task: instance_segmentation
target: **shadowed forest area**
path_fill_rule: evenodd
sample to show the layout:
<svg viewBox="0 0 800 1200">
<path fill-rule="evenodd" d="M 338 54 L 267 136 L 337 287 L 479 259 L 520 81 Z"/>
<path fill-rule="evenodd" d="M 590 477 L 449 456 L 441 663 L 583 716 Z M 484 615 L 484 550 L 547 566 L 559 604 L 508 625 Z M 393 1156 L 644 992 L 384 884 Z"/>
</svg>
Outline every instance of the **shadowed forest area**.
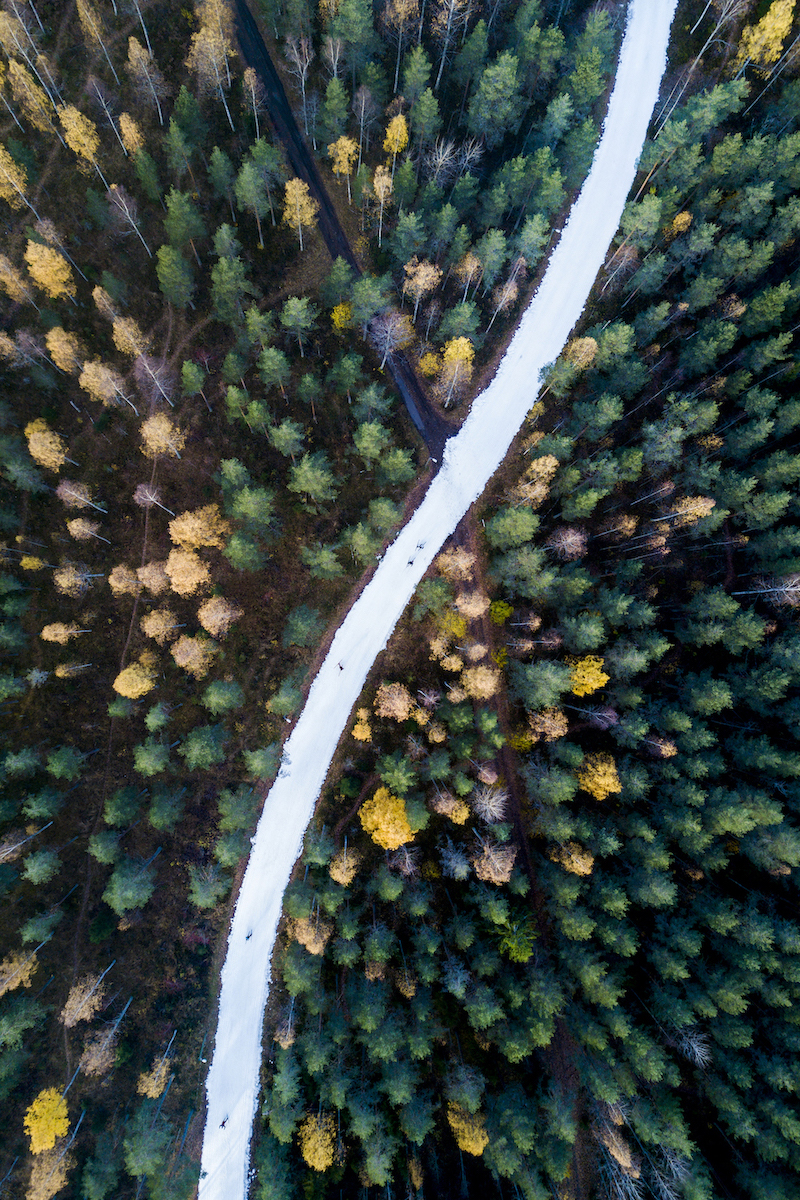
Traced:
<svg viewBox="0 0 800 1200">
<path fill-rule="evenodd" d="M 179 6 L 164 0 L 4 0 L 0 14 L 0 315 L 1 757 L 0 1192 L 10 1197 L 193 1197 L 198 1183 L 204 1070 L 230 909 L 264 793 L 323 646 L 430 474 L 430 458 L 386 370 L 401 352 L 441 422 L 456 428 L 476 387 L 491 373 L 593 157 L 624 24 L 623 5 L 562 0 L 254 2 L 251 6 L 362 274 L 326 250 L 315 201 L 271 127 L 264 84 L 237 52 L 235 11 L 223 0 Z M 257 1197 L 523 1196 L 532 1200 L 794 1200 L 800 1169 L 797 866 L 800 537 L 797 369 L 800 106 L 800 20 L 793 0 L 679 4 L 665 83 L 631 200 L 580 327 L 547 376 L 511 455 L 429 572 L 369 681 L 332 768 L 286 898 L 270 1006 L 253 1193 Z"/>
</svg>

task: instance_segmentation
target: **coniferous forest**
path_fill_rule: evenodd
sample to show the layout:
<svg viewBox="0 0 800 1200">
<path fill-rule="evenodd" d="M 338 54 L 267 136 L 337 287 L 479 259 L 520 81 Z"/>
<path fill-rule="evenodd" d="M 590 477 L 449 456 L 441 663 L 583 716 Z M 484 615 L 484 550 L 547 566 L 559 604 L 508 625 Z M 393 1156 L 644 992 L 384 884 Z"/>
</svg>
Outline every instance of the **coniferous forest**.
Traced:
<svg viewBox="0 0 800 1200">
<path fill-rule="evenodd" d="M 243 4 L 225 0 L 2 0 L 0 7 L 0 696 L 4 739 L 0 751 L 0 1195 L 27 1200 L 195 1196 L 200 1169 L 204 1084 L 228 925 L 258 815 L 291 725 L 337 624 L 435 471 L 434 452 L 493 373 L 590 165 L 614 76 L 626 5 L 609 0 L 251 0 L 250 10 L 280 78 L 315 176 L 299 165 L 270 84 L 245 50 Z M 333 763 L 285 899 L 267 1017 L 251 1190 L 257 1200 L 493 1197 L 556 1200 L 794 1200 L 800 1190 L 800 492 L 800 401 L 795 397 L 800 316 L 800 14 L 793 0 L 680 0 L 661 94 L 629 202 L 579 327 L 545 378 L 508 458 L 430 569 L 368 680 Z M 404 404 L 401 371 L 429 407 L 415 423 Z"/>
</svg>

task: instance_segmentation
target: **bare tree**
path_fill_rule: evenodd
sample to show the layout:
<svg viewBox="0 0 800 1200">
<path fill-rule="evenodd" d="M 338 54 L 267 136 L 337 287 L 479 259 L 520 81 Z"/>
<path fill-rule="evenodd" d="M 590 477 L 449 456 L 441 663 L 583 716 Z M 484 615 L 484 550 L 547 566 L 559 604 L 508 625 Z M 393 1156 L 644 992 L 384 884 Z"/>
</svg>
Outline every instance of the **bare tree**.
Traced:
<svg viewBox="0 0 800 1200">
<path fill-rule="evenodd" d="M 152 259 L 152 254 L 139 228 L 138 208 L 136 202 L 121 185 L 113 184 L 106 193 L 112 215 L 118 225 L 122 228 L 129 227 L 137 236 L 142 243 L 148 254 Z"/>
<path fill-rule="evenodd" d="M 86 90 L 94 104 L 99 108 L 115 135 L 126 157 L 128 152 L 118 130 L 112 108 L 112 103 L 108 91 L 100 80 L 95 75 L 90 75 L 86 84 Z"/>
<path fill-rule="evenodd" d="M 134 377 L 142 395 L 152 405 L 160 395 L 171 407 L 175 407 L 170 397 L 174 389 L 174 377 L 165 363 L 159 363 L 155 358 L 145 353 L 137 355 L 134 364 Z"/>
<path fill-rule="evenodd" d="M 311 40 L 304 35 L 296 36 L 289 35 L 286 39 L 286 58 L 289 71 L 298 81 L 301 93 L 304 127 L 305 134 L 309 137 L 306 85 L 310 66 L 314 56 L 314 52 Z"/>
<path fill-rule="evenodd" d="M 378 111 L 378 107 L 369 88 L 365 85 L 361 85 L 356 92 L 352 104 L 352 109 L 359 124 L 359 151 L 358 162 L 356 170 L 360 170 L 362 159 L 362 153 L 364 149 L 364 139 L 366 134 L 366 152 L 369 148 L 369 128 L 376 118 Z"/>
<path fill-rule="evenodd" d="M 159 489 L 150 483 L 142 483 L 136 486 L 133 496 L 134 502 L 140 507 L 148 509 L 154 505 L 160 508 L 174 517 L 176 514 L 164 506 L 161 502 Z"/>
</svg>

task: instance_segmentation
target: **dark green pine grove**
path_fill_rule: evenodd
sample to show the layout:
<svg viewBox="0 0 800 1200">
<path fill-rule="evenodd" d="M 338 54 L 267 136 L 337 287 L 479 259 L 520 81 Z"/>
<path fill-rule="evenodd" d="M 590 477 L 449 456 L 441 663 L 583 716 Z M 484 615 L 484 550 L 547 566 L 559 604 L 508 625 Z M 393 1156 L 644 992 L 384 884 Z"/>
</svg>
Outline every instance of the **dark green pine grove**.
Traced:
<svg viewBox="0 0 800 1200">
<path fill-rule="evenodd" d="M 328 255 L 313 212 L 297 228 L 285 192 L 294 172 L 271 126 L 260 81 L 237 55 L 231 6 L 213 0 L 182 8 L 165 0 L 7 0 L 0 15 L 0 371 L 0 690 L 4 735 L 0 761 L 0 1092 L 4 1113 L 0 1190 L 25 1199 L 193 1196 L 198 1180 L 204 1078 L 227 922 L 263 796 L 326 639 L 406 512 L 429 458 L 381 366 L 401 346 L 455 430 L 481 371 L 495 362 L 592 159 L 623 30 L 623 10 L 568 1 L 260 3 L 252 5 L 363 273 Z M 797 1190 L 797 783 L 800 413 L 796 398 L 799 93 L 792 3 L 678 8 L 663 95 L 622 222 L 579 329 L 555 363 L 506 464 L 429 573 L 371 675 L 337 756 L 286 898 L 267 1022 L 253 1194 L 266 1198 L 418 1195 L 630 1200 L 792 1200 Z"/>
</svg>

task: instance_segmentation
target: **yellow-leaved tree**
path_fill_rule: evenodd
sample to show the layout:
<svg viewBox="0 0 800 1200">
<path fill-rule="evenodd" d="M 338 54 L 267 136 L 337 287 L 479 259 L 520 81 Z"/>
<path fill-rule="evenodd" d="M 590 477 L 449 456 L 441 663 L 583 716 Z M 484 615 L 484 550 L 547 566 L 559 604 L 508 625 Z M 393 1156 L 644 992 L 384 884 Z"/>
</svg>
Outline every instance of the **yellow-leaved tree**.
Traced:
<svg viewBox="0 0 800 1200">
<path fill-rule="evenodd" d="M 576 777 L 581 787 L 599 801 L 605 800 L 609 795 L 620 793 L 622 789 L 615 762 L 610 754 L 599 752 L 587 756 L 576 772 Z"/>
<path fill-rule="evenodd" d="M 73 1156 L 59 1147 L 55 1146 L 35 1156 L 32 1161 L 29 1183 L 25 1195 L 27 1200 L 49 1200 L 66 1186 L 69 1172 L 75 1164 Z"/>
<path fill-rule="evenodd" d="M 133 157 L 144 147 L 144 137 L 138 124 L 129 113 L 121 113 L 119 120 L 120 135 L 126 152 Z"/>
<path fill-rule="evenodd" d="M 481 1156 L 490 1139 L 485 1129 L 485 1119 L 481 1113 L 471 1113 L 451 1100 L 447 1106 L 447 1119 L 460 1150 L 476 1156 Z"/>
<path fill-rule="evenodd" d="M 24 277 L 7 256 L 0 254 L 0 286 L 14 303 L 33 303 L 31 287 Z"/>
<path fill-rule="evenodd" d="M 113 682 L 113 688 L 121 695 L 129 699 L 138 699 L 150 692 L 155 686 L 155 672 L 152 666 L 142 662 L 138 662 L 130 665 L 117 675 Z"/>
<path fill-rule="evenodd" d="M 14 161 L 4 146 L 0 146 L 0 198 L 4 199 L 12 208 L 18 209 L 30 204 L 26 198 L 27 176 L 25 170 Z"/>
<path fill-rule="evenodd" d="M 333 1116 L 327 1113 L 309 1115 L 298 1130 L 298 1139 L 301 1153 L 307 1165 L 318 1172 L 325 1172 L 334 1163 L 336 1126 Z"/>
<path fill-rule="evenodd" d="M 736 71 L 749 65 L 762 69 L 778 61 L 781 55 L 784 43 L 792 28 L 795 0 L 774 0 L 765 14 L 757 24 L 746 27 L 743 31 L 733 66 Z"/>
<path fill-rule="evenodd" d="M 408 125 L 405 116 L 399 114 L 391 119 L 387 127 L 383 147 L 386 152 L 392 154 L 392 168 L 391 172 L 392 180 L 395 172 L 396 157 L 409 143 Z"/>
<path fill-rule="evenodd" d="M 180 459 L 180 452 L 185 446 L 185 437 L 177 425 L 173 422 L 163 413 L 156 413 L 143 422 L 141 429 L 142 447 L 142 452 L 149 457 L 156 457 L 165 453 Z"/>
<path fill-rule="evenodd" d="M 67 144 L 78 157 L 94 167 L 107 189 L 109 185 L 102 172 L 97 161 L 97 154 L 99 147 L 99 134 L 93 122 L 72 105 L 67 105 L 59 109 L 59 116 Z"/>
<path fill-rule="evenodd" d="M 217 504 L 211 504 L 201 508 L 183 513 L 175 517 L 169 524 L 170 537 L 174 543 L 188 550 L 204 547 L 224 547 L 231 529 L 230 524 L 222 515 Z"/>
<path fill-rule="evenodd" d="M 452 339 L 444 344 L 442 359 L 442 367 L 439 382 L 439 388 L 444 406 L 449 407 L 458 396 L 471 377 L 474 358 L 474 349 L 468 337 L 461 336 Z"/>
<path fill-rule="evenodd" d="M 296 230 L 299 240 L 299 249 L 303 251 L 303 228 L 312 226 L 315 222 L 319 208 L 319 204 L 311 195 L 307 184 L 296 178 L 288 181 L 285 186 L 285 192 L 283 222 Z"/>
<path fill-rule="evenodd" d="M 61 1023 L 67 1028 L 73 1028 L 78 1022 L 91 1019 L 102 1005 L 105 993 L 105 986 L 102 982 L 103 976 L 87 976 L 74 985 L 70 991 L 65 1005 L 60 1015 Z"/>
<path fill-rule="evenodd" d="M 409 823 L 404 801 L 400 798 L 392 795 L 386 786 L 379 787 L 374 795 L 361 806 L 359 816 L 362 826 L 375 843 L 386 849 L 393 850 L 412 840 L 414 835 Z"/>
<path fill-rule="evenodd" d="M 38 967 L 38 960 L 35 952 L 27 955 L 22 951 L 8 955 L 0 964 L 0 996 L 21 986 L 29 988 L 33 977 Z"/>
<path fill-rule="evenodd" d="M 203 678 L 208 672 L 218 649 L 217 643 L 210 639 L 201 637 L 191 637 L 187 635 L 183 635 L 171 646 L 171 654 L 177 665 L 196 678 Z"/>
<path fill-rule="evenodd" d="M 151 1099 L 155 1099 L 161 1096 L 166 1086 L 169 1076 L 169 1058 L 165 1055 L 156 1057 L 150 1072 L 141 1073 L 138 1078 L 136 1088 L 138 1094 L 143 1095 Z"/>
<path fill-rule="evenodd" d="M 573 694 L 580 696 L 589 695 L 603 687 L 611 677 L 603 671 L 603 658 L 591 655 L 580 658 L 570 658 L 566 660 L 570 667 L 571 687 Z"/>
<path fill-rule="evenodd" d="M 173 612 L 167 608 L 152 609 L 141 618 L 140 625 L 145 635 L 153 639 L 160 645 L 164 645 L 177 637 L 181 626 Z"/>
<path fill-rule="evenodd" d="M 70 266 L 60 253 L 52 247 L 28 240 L 24 256 L 30 274 L 36 284 L 52 299 L 67 297 L 74 300 L 76 287 Z"/>
<path fill-rule="evenodd" d="M 57 473 L 65 461 L 72 461 L 67 459 L 66 444 L 60 436 L 50 428 L 45 420 L 41 418 L 37 418 L 26 426 L 24 431 L 31 457 L 42 466 Z"/>
<path fill-rule="evenodd" d="M 243 615 L 243 609 L 221 596 L 214 596 L 202 604 L 198 610 L 198 618 L 202 626 L 214 637 L 222 637 L 227 634 L 232 624 Z"/>
<path fill-rule="evenodd" d="M 54 1146 L 57 1138 L 62 1137 L 67 1133 L 69 1126 L 66 1100 L 55 1086 L 41 1090 L 25 1113 L 24 1127 L 30 1139 L 31 1153 L 37 1154 L 50 1149 Z"/>
<path fill-rule="evenodd" d="M 164 568 L 169 577 L 172 590 L 179 595 L 186 596 L 193 594 L 210 582 L 211 576 L 207 565 L 197 554 L 189 550 L 175 549 L 170 552 Z"/>
<path fill-rule="evenodd" d="M 343 135 L 335 142 L 328 145 L 328 152 L 333 162 L 334 175 L 345 175 L 347 184 L 348 203 L 351 203 L 350 177 L 358 154 L 358 143 L 352 138 Z"/>
<path fill-rule="evenodd" d="M 85 352 L 77 336 L 57 325 L 47 332 L 45 339 L 49 355 L 57 368 L 68 373 L 80 372 L 85 358 Z"/>
<path fill-rule="evenodd" d="M 391 197 L 393 190 L 393 179 L 387 168 L 381 164 L 375 170 L 372 184 L 373 190 L 379 204 L 379 221 L 378 244 L 382 246 L 382 226 L 385 206 Z"/>
</svg>

